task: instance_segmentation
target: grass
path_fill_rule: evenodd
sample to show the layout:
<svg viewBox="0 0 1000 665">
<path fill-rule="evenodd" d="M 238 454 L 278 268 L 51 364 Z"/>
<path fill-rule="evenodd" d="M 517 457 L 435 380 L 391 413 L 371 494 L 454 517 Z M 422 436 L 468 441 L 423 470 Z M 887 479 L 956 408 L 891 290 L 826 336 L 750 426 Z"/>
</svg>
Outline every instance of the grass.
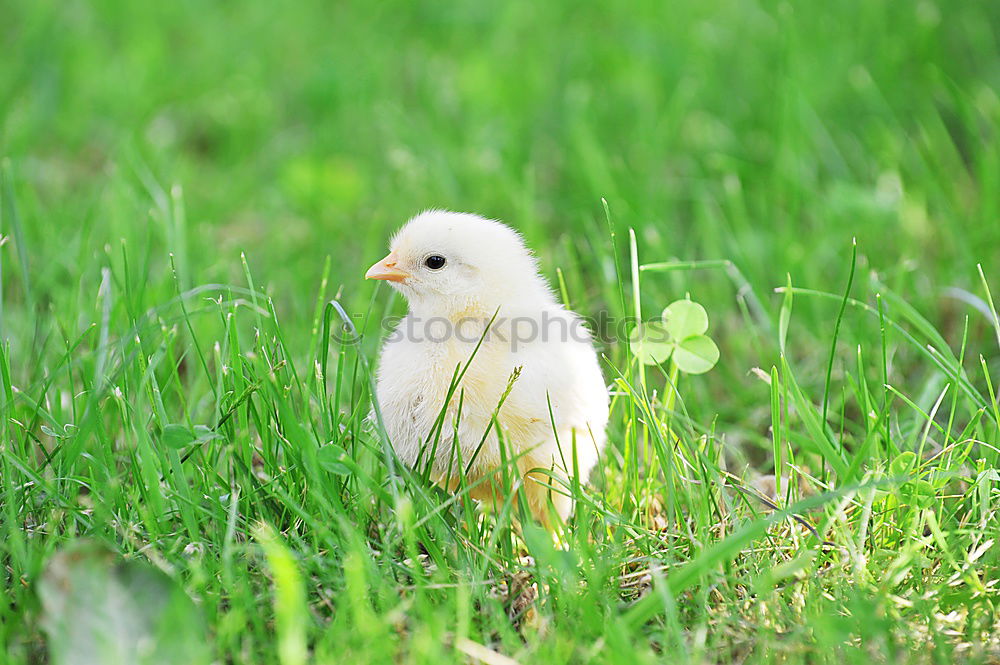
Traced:
<svg viewBox="0 0 1000 665">
<path fill-rule="evenodd" d="M 3 6 L 0 94 L 0 280 L 0 570 L 8 600 L 0 606 L 0 651 L 10 663 L 46 662 L 38 582 L 51 555 L 84 537 L 166 571 L 201 607 L 216 663 L 483 662 L 730 663 L 996 662 L 1000 555 L 997 550 L 1000 243 L 1000 7 L 985 2 L 677 3 L 335 3 L 52 3 L 15 0 Z M 506 220 L 524 232 L 550 278 L 579 312 L 652 317 L 686 293 L 707 307 L 722 360 L 709 375 L 679 377 L 676 395 L 660 368 L 639 369 L 623 343 L 604 344 L 605 374 L 615 391 L 608 452 L 586 487 L 562 548 L 506 510 L 486 517 L 397 467 L 368 415 L 381 320 L 404 305 L 360 278 L 402 220 L 427 206 L 471 210 Z M 751 488 L 775 485 L 774 510 Z"/>
</svg>

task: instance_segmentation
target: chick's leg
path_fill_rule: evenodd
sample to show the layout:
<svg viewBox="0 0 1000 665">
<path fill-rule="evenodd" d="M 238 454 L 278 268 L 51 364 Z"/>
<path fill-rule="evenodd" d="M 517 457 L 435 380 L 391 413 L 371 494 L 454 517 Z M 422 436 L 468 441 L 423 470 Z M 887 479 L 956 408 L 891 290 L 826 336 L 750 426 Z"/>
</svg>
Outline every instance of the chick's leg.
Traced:
<svg viewBox="0 0 1000 665">
<path fill-rule="evenodd" d="M 597 461 L 599 447 L 590 436 L 581 437 L 575 429 L 559 430 L 559 436 L 535 449 L 532 454 L 523 459 L 521 469 L 525 479 L 524 484 L 525 496 L 533 516 L 544 526 L 550 530 L 555 530 L 560 522 L 564 523 L 573 514 L 575 498 L 571 496 L 572 478 L 578 473 L 580 485 L 585 484 Z"/>
</svg>

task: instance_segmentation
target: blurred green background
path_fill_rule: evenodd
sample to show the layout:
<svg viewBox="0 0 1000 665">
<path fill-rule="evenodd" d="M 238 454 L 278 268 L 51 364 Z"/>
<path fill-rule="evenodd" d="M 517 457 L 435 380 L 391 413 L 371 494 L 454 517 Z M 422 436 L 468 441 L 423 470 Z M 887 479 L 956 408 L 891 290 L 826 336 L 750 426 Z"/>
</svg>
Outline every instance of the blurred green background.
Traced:
<svg viewBox="0 0 1000 665">
<path fill-rule="evenodd" d="M 314 284 L 327 253 L 337 258 L 337 281 L 351 284 L 383 246 L 387 231 L 426 206 L 455 208 L 504 219 L 524 230 L 550 266 L 567 262 L 592 263 L 607 252 L 600 198 L 605 196 L 622 224 L 638 227 L 645 257 L 732 258 L 756 283 L 781 284 L 789 271 L 801 282 L 825 283 L 842 272 L 851 236 L 880 268 L 914 260 L 927 281 L 911 284 L 972 283 L 974 262 L 994 263 L 1000 250 L 998 7 L 992 2 L 683 2 L 575 3 L 301 2 L 41 3 L 7 1 L 2 9 L 2 153 L 12 161 L 29 247 L 54 242 L 73 248 L 32 266 L 39 288 L 75 281 L 77 266 L 120 236 L 158 238 L 164 233 L 148 217 L 149 200 L 130 186 L 146 168 L 165 189 L 179 183 L 186 197 L 191 261 L 212 267 L 205 278 L 235 279 L 242 248 L 278 289 Z"/>
</svg>

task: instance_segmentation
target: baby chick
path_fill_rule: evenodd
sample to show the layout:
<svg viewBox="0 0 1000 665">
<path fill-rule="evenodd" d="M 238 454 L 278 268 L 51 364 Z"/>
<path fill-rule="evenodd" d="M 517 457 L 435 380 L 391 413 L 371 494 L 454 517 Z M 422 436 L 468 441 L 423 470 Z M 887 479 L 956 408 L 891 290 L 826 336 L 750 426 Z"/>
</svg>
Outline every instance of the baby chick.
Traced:
<svg viewBox="0 0 1000 665">
<path fill-rule="evenodd" d="M 391 253 L 368 270 L 365 278 L 385 280 L 408 299 L 409 312 L 383 346 L 377 376 L 377 401 L 387 433 L 399 458 L 408 466 L 429 467 L 434 481 L 454 491 L 464 468 L 473 499 L 484 501 L 504 501 L 499 468 L 508 460 L 534 517 L 549 528 L 556 527 L 549 508 L 563 521 L 573 510 L 568 485 L 575 476 L 584 484 L 604 445 L 609 397 L 590 337 L 580 318 L 556 301 L 519 233 L 501 223 L 471 214 L 431 210 L 413 217 L 391 240 Z"/>
</svg>

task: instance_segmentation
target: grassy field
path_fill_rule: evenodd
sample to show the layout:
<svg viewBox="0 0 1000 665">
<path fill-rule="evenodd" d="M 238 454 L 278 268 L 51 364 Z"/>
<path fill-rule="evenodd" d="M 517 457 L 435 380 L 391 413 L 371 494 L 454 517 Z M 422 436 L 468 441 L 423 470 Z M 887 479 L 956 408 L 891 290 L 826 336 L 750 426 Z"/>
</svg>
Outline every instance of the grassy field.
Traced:
<svg viewBox="0 0 1000 665">
<path fill-rule="evenodd" d="M 1000 320 L 1000 5 L 983 0 L 802 3 L 679 0 L 673 3 L 197 2 L 144 3 L 8 0 L 0 5 L 0 342 L 0 655 L 9 663 L 68 662 L 42 589 L 74 565 L 61 551 L 103 547 L 189 596 L 199 608 L 171 625 L 170 643 L 198 654 L 173 662 L 300 663 L 742 663 L 997 662 L 1000 657 L 1000 474 Z M 486 516 L 397 467 L 368 411 L 382 320 L 406 304 L 361 277 L 402 221 L 428 206 L 466 210 L 505 220 L 524 233 L 550 279 L 581 314 L 651 318 L 686 294 L 707 308 L 722 360 L 705 376 L 679 375 L 675 400 L 666 367 L 638 367 L 623 339 L 602 344 L 605 375 L 614 392 L 609 451 L 585 488 L 562 547 L 508 510 Z M 108 586 L 99 584 L 62 610 L 78 623 L 101 614 Z M 93 575 L 117 575 L 92 554 Z"/>
</svg>

